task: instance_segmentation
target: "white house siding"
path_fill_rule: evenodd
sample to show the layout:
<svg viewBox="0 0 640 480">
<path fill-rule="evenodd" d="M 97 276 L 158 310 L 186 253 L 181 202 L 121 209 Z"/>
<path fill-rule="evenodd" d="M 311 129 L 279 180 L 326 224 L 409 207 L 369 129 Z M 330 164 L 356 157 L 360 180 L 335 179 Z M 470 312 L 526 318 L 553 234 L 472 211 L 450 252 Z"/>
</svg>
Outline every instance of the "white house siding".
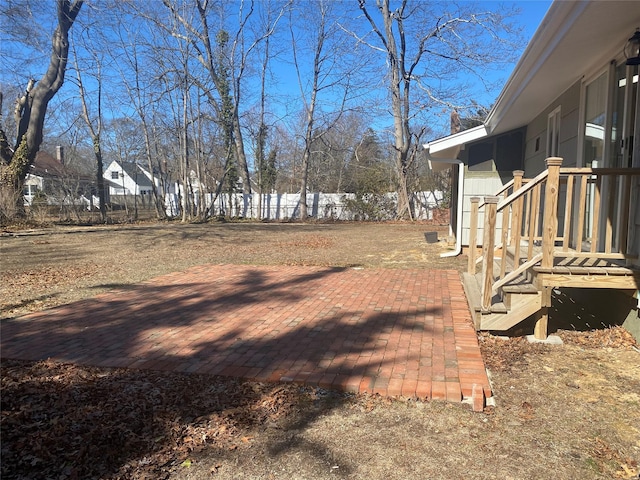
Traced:
<svg viewBox="0 0 640 480">
<path fill-rule="evenodd" d="M 108 192 L 110 196 L 129 195 L 133 195 L 136 190 L 136 184 L 116 161 L 112 161 L 105 170 L 103 176 L 110 183 Z M 112 173 L 118 173 L 118 179 L 112 178 Z"/>
<path fill-rule="evenodd" d="M 108 195 L 113 196 L 120 196 L 124 195 L 131 196 L 135 195 L 139 196 L 144 195 L 151 194 L 152 188 L 150 184 L 150 174 L 138 165 L 135 166 L 138 170 L 137 178 L 138 182 L 114 159 L 105 170 L 103 176 L 107 180 L 109 187 Z M 118 179 L 112 178 L 112 172 L 118 173 Z"/>
<path fill-rule="evenodd" d="M 32 202 L 38 191 L 44 191 L 44 180 L 42 177 L 31 174 L 27 174 L 23 187 L 24 205 L 31 205 Z"/>
<path fill-rule="evenodd" d="M 498 172 L 467 172 L 465 174 L 464 185 L 463 208 L 462 245 L 469 245 L 469 220 L 471 216 L 471 203 L 470 198 L 475 196 L 480 198 L 483 201 L 484 196 L 494 194 L 502 188 L 504 184 Z M 478 220 L 478 232 L 477 237 L 479 246 L 482 242 L 484 218 L 481 211 Z M 497 225 L 502 225 L 502 218 L 499 213 Z M 499 227 L 498 232 L 502 231 Z"/>
</svg>

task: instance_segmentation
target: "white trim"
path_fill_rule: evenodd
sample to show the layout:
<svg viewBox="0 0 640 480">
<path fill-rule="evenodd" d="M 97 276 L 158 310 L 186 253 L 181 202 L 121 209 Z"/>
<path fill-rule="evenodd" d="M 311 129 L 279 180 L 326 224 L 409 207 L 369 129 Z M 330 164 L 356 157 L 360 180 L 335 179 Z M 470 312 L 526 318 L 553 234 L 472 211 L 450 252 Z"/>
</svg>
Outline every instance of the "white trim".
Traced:
<svg viewBox="0 0 640 480">
<path fill-rule="evenodd" d="M 589 2 L 558 2 L 553 2 L 517 64 L 490 112 L 485 122 L 493 131 L 511 109 L 515 102 L 529 85 L 549 58 L 555 51 L 557 47 L 572 28 L 575 21 L 584 11 L 587 7 Z M 549 39 L 542 46 L 541 38 Z"/>
<path fill-rule="evenodd" d="M 580 87 L 580 94 L 578 110 L 578 134 L 576 154 L 577 155 L 576 162 L 576 167 L 584 167 L 584 162 L 583 160 L 584 156 L 584 142 L 585 132 L 583 127 L 586 111 L 585 107 L 586 89 L 586 83 L 583 76 Z"/>
<path fill-rule="evenodd" d="M 430 158 L 447 160 L 456 159 L 462 146 L 468 143 L 488 136 L 488 131 L 486 125 L 482 125 L 442 138 L 433 141 L 423 145 L 424 149 L 428 151 Z"/>
<path fill-rule="evenodd" d="M 610 62 L 606 70 L 607 72 L 607 92 L 605 108 L 606 116 L 605 114 L 604 137 L 603 156 L 604 166 L 609 167 L 613 166 L 611 157 L 613 125 L 613 110 L 615 101 L 614 100 L 617 86 L 615 85 L 616 81 L 617 62 Z"/>
<path fill-rule="evenodd" d="M 547 115 L 546 157 L 555 157 L 559 156 L 560 133 L 561 125 L 561 105 L 559 105 Z"/>
<path fill-rule="evenodd" d="M 640 67 L 639 69 L 639 74 L 633 77 L 634 83 L 638 83 L 635 108 L 636 108 L 635 116 L 634 135 L 635 140 L 634 145 L 634 150 L 632 154 L 632 166 L 636 168 L 640 167 L 640 74 Z"/>
</svg>

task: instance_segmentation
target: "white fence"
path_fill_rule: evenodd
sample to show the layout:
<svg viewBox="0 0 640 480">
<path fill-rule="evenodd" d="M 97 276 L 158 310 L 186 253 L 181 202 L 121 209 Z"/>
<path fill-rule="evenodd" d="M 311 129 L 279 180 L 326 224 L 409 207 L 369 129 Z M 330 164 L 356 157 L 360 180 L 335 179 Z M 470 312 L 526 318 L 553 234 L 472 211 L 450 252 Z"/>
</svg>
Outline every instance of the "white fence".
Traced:
<svg viewBox="0 0 640 480">
<path fill-rule="evenodd" d="M 225 215 L 237 217 L 271 220 L 286 220 L 299 217 L 300 203 L 300 194 L 296 193 L 286 194 L 246 194 L 238 193 L 232 195 L 230 202 L 227 194 L 220 195 L 215 201 L 211 210 L 212 215 Z M 346 220 L 361 220 L 364 215 L 356 208 L 347 204 L 356 200 L 356 194 L 316 193 L 308 193 L 307 198 L 307 212 L 310 217 L 321 219 Z M 420 192 L 415 192 L 415 199 L 416 219 L 429 220 L 433 218 L 433 209 L 437 208 L 444 195 L 440 192 Z M 375 203 L 385 219 L 393 219 L 397 197 L 397 193 L 389 193 L 384 196 L 369 200 L 369 204 Z M 168 194 L 165 199 L 168 216 L 175 216 L 180 214 L 181 204 L 179 196 L 175 194 Z M 206 204 L 210 206 L 213 199 L 213 194 L 208 194 Z"/>
</svg>

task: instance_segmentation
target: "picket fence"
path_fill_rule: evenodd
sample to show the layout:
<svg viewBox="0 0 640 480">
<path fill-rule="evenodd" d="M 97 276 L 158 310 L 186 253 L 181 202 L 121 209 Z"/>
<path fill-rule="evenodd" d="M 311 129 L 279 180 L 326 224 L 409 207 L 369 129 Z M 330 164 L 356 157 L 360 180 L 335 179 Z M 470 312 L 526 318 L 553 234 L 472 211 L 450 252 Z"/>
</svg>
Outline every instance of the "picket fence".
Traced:
<svg viewBox="0 0 640 480">
<path fill-rule="evenodd" d="M 225 215 L 236 217 L 270 220 L 286 220 L 299 217 L 300 205 L 300 194 L 296 193 L 250 194 L 237 193 L 232 195 L 230 200 L 229 195 L 221 195 L 214 200 L 214 196 L 210 194 L 205 197 L 207 206 L 213 205 L 211 211 L 213 215 Z M 312 218 L 326 220 L 364 220 L 358 212 L 346 205 L 345 200 L 352 200 L 356 198 L 355 194 L 321 193 L 308 193 L 307 198 L 307 213 Z M 432 220 L 434 210 L 438 208 L 443 198 L 442 192 L 416 192 L 416 219 L 423 220 Z M 168 215 L 174 217 L 179 216 L 181 211 L 181 202 L 178 194 L 167 194 L 165 201 Z M 397 201 L 397 193 L 387 193 L 385 200 L 389 203 L 395 205 Z M 380 219 L 392 219 L 394 215 L 394 209 L 389 209 L 387 216 Z M 194 201 L 200 201 L 197 196 Z"/>
</svg>

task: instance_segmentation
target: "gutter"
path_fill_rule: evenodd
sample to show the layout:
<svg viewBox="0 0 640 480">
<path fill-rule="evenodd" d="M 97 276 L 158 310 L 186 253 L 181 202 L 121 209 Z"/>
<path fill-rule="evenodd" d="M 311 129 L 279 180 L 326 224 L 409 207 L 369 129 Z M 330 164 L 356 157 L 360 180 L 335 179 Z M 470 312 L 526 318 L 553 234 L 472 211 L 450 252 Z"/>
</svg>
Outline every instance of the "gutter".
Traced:
<svg viewBox="0 0 640 480">
<path fill-rule="evenodd" d="M 464 194 L 463 196 L 464 176 L 464 163 L 459 160 L 452 160 L 452 164 L 457 164 L 458 168 L 458 189 L 457 214 L 456 237 L 456 243 L 453 251 L 442 253 L 439 257 L 451 257 L 458 256 L 462 251 L 462 226 L 463 204 Z"/>
<path fill-rule="evenodd" d="M 427 157 L 430 167 L 432 162 L 454 165 L 458 165 L 458 188 L 457 211 L 456 240 L 455 247 L 453 251 L 442 253 L 440 256 L 441 258 L 458 256 L 462 251 L 462 226 L 463 204 L 464 194 L 463 196 L 464 178 L 464 162 L 457 159 L 448 159 L 432 158 L 429 154 L 428 143 L 425 147 L 427 153 Z M 452 228 L 450 224 L 450 233 L 452 233 Z"/>
</svg>

